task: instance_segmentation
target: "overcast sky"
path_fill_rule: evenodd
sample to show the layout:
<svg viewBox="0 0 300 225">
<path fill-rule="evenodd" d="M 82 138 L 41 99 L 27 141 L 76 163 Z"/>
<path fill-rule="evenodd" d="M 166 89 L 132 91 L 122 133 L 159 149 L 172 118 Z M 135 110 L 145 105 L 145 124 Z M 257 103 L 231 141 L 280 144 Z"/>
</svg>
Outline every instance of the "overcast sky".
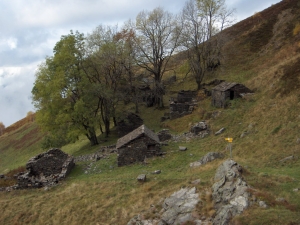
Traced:
<svg viewBox="0 0 300 225">
<path fill-rule="evenodd" d="M 89 33 L 99 25 L 117 25 L 121 26 L 123 22 L 129 19 L 134 19 L 139 12 L 143 10 L 151 10 L 159 6 L 173 13 L 178 13 L 183 7 L 185 0 L 25 0 L 0 0 L 0 122 L 3 122 L 6 127 L 26 116 L 27 112 L 35 110 L 32 104 L 31 95 L 31 91 L 35 78 L 34 74 L 37 67 L 47 56 L 51 56 L 53 48 L 56 42 L 60 40 L 61 35 L 69 34 L 69 30 L 78 31 L 85 34 Z M 226 0 L 228 8 L 235 8 L 237 21 L 244 19 L 280 1 L 281 0 Z"/>
</svg>

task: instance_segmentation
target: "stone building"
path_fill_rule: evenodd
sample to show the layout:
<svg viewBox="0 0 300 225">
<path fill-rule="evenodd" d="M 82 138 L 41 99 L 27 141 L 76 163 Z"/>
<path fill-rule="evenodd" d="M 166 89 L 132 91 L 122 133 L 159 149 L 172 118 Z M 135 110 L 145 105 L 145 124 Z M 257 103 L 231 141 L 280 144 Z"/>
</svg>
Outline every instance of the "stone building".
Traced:
<svg viewBox="0 0 300 225">
<path fill-rule="evenodd" d="M 242 97 L 244 93 L 245 94 L 249 93 L 253 93 L 252 91 L 242 84 L 232 82 L 223 82 L 213 88 L 212 89 L 212 98 L 211 102 L 212 106 L 214 106 L 220 108 L 224 108 L 228 106 L 228 102 L 231 100 Z"/>
<path fill-rule="evenodd" d="M 117 142 L 116 147 L 118 154 L 118 158 L 117 160 L 118 166 L 122 166 L 131 164 L 137 162 L 143 162 L 146 158 L 155 156 L 160 154 L 160 145 L 158 136 L 144 125 L 142 125 L 136 129 L 121 138 Z"/>
</svg>

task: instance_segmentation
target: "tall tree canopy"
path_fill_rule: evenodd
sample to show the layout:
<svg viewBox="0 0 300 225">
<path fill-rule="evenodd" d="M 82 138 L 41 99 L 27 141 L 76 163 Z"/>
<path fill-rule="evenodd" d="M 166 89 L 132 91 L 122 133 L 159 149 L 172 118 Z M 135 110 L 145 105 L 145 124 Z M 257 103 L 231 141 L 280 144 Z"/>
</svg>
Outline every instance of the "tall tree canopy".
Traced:
<svg viewBox="0 0 300 225">
<path fill-rule="evenodd" d="M 72 140 L 82 133 L 86 135 L 92 145 L 98 144 L 95 129 L 95 124 L 94 117 L 96 116 L 89 98 L 87 94 L 88 86 L 88 82 L 87 78 L 84 74 L 83 65 L 85 59 L 84 40 L 83 34 L 70 32 L 70 35 L 62 36 L 60 41 L 54 46 L 54 56 L 46 58 L 46 61 L 40 65 L 36 74 L 36 78 L 32 92 L 34 105 L 38 109 L 37 114 L 37 119 L 44 129 L 50 133 L 54 140 L 64 139 L 67 140 Z M 53 141 L 56 146 L 64 143 L 59 143 Z"/>
<path fill-rule="evenodd" d="M 155 85 L 155 94 L 156 102 L 163 106 L 163 99 L 162 99 L 164 92 L 161 81 L 164 74 L 166 72 L 168 63 L 171 58 L 171 56 L 179 45 L 179 39 L 182 28 L 177 17 L 161 8 L 155 8 L 154 10 L 149 12 L 145 11 L 140 12 L 136 18 L 135 24 L 131 24 L 132 29 L 136 32 L 134 39 L 136 53 L 135 57 L 137 65 L 147 70 L 154 77 Z"/>
</svg>

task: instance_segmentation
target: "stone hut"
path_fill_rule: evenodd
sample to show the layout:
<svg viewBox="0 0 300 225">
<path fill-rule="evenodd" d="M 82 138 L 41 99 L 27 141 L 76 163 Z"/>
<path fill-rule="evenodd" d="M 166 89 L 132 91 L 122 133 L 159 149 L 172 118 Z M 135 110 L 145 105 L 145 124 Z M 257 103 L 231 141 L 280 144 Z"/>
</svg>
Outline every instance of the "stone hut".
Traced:
<svg viewBox="0 0 300 225">
<path fill-rule="evenodd" d="M 231 100 L 242 97 L 243 95 L 244 94 L 249 93 L 253 93 L 252 91 L 242 84 L 237 83 L 233 82 L 223 82 L 213 88 L 212 89 L 212 98 L 211 102 L 212 106 L 214 106 L 220 108 L 224 108 L 228 106 L 228 101 Z"/>
<path fill-rule="evenodd" d="M 27 172 L 24 173 L 18 176 L 18 188 L 22 189 L 25 188 L 36 188 L 46 186 L 52 186 L 56 184 L 63 179 L 68 175 L 75 165 L 73 157 L 65 153 L 59 149 L 53 149 L 49 150 L 34 157 L 29 160 L 26 165 Z"/>
<path fill-rule="evenodd" d="M 117 124 L 117 132 L 119 137 L 122 137 L 127 134 L 139 127 L 143 124 L 143 119 L 139 116 L 136 114 L 132 113 L 128 113 L 125 117 L 124 119 L 120 120 Z"/>
<path fill-rule="evenodd" d="M 137 162 L 143 162 L 146 158 L 155 156 L 160 154 L 160 147 L 159 140 L 158 136 L 144 125 L 142 125 L 128 134 L 117 140 L 116 148 L 118 153 L 118 158 L 117 160 L 118 166 L 122 166 L 131 164 Z"/>
</svg>

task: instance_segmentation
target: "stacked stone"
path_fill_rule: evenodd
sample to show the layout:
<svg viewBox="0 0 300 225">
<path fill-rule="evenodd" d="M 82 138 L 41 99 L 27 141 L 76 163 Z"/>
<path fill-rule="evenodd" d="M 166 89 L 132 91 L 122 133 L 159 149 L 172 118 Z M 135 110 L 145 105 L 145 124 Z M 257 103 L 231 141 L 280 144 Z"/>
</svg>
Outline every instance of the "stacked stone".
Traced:
<svg viewBox="0 0 300 225">
<path fill-rule="evenodd" d="M 27 172 L 21 173 L 18 177 L 18 189 L 29 188 L 37 188 L 45 186 L 52 186 L 58 183 L 59 181 L 67 176 L 75 165 L 73 157 L 65 153 L 59 149 L 50 149 L 49 151 L 40 154 L 30 159 L 26 165 Z"/>
</svg>

